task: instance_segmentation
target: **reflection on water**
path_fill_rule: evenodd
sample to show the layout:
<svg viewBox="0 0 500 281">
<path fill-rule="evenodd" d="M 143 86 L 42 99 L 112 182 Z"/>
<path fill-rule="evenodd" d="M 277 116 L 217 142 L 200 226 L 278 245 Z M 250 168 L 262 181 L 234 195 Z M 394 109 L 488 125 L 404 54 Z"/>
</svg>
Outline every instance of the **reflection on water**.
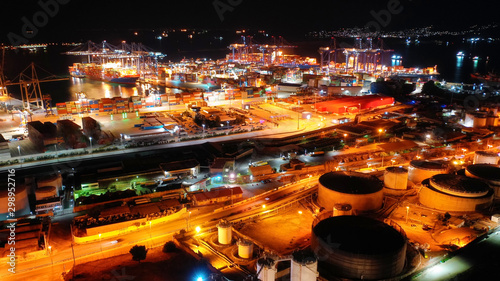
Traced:
<svg viewBox="0 0 500 281">
<path fill-rule="evenodd" d="M 77 99 L 75 93 L 85 93 L 86 97 L 90 99 L 121 97 L 126 98 L 134 96 L 139 96 L 148 95 L 150 91 L 157 90 L 162 94 L 180 93 L 182 91 L 175 89 L 157 86 L 152 87 L 152 86 L 143 84 L 139 85 L 125 85 L 93 80 L 85 78 L 76 78 L 72 77 L 70 80 L 69 92 L 73 95 L 71 98 L 73 100 Z"/>
<path fill-rule="evenodd" d="M 462 69 L 464 57 L 462 56 L 457 56 L 456 59 L 456 65 L 455 69 L 454 82 L 463 82 L 461 81 L 460 80 L 462 72 Z"/>
</svg>

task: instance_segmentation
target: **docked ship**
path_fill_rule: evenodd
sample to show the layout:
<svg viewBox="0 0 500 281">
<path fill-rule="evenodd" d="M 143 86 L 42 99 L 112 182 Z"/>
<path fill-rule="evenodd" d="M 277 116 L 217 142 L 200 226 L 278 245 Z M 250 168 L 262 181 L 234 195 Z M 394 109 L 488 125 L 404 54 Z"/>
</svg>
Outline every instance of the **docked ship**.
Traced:
<svg viewBox="0 0 500 281">
<path fill-rule="evenodd" d="M 118 65 L 109 63 L 105 64 L 85 63 L 75 63 L 69 67 L 69 72 L 72 77 L 81 78 L 87 78 L 95 80 L 108 82 L 112 83 L 127 84 L 135 85 L 140 76 L 138 75 L 136 70 L 131 68 L 127 68 L 119 67 Z"/>
<path fill-rule="evenodd" d="M 113 83 L 126 84 L 135 85 L 140 76 L 145 77 L 157 72 L 157 60 L 165 56 L 161 53 L 153 51 L 147 47 L 139 43 L 134 43 L 128 44 L 124 42 L 117 46 L 112 45 L 104 41 L 100 44 L 89 41 L 72 50 L 64 54 L 86 57 L 86 63 L 75 63 L 69 67 L 69 72 L 72 77 L 81 78 L 85 78 Z"/>
</svg>

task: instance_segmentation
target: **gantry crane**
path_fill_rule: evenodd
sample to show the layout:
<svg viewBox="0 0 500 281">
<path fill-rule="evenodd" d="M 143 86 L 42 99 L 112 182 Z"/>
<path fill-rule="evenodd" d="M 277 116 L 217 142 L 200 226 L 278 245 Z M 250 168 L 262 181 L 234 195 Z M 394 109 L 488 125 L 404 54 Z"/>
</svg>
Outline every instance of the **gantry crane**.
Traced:
<svg viewBox="0 0 500 281">
<path fill-rule="evenodd" d="M 32 102 L 36 102 L 36 106 L 37 106 L 45 110 L 47 106 L 47 104 L 51 101 L 51 97 L 48 95 L 43 95 L 40 87 L 40 83 L 45 82 L 49 82 L 67 80 L 70 78 L 59 77 L 51 74 L 45 70 L 38 66 L 36 66 L 33 62 L 27 67 L 18 75 L 10 82 L 6 82 L 5 85 L 19 85 L 20 87 L 23 107 L 26 110 L 30 110 L 31 104 Z M 37 67 L 50 75 L 39 80 L 37 72 Z"/>
</svg>

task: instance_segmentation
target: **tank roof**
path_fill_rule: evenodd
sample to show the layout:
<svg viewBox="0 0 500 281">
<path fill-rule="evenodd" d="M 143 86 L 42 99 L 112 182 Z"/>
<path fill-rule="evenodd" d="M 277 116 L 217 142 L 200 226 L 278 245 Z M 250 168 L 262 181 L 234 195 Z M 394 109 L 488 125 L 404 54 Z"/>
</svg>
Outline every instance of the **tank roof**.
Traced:
<svg viewBox="0 0 500 281">
<path fill-rule="evenodd" d="M 316 255 L 312 251 L 308 250 L 300 250 L 292 253 L 293 259 L 295 262 L 305 264 L 312 263 L 317 261 Z"/>
<path fill-rule="evenodd" d="M 377 178 L 373 176 L 367 175 L 362 173 L 352 172 L 330 172 L 322 175 L 319 179 L 319 183 L 323 186 L 329 189 L 337 191 L 342 193 L 355 194 L 367 194 L 374 193 L 383 189 L 383 183 Z"/>
<path fill-rule="evenodd" d="M 482 156 L 488 156 L 497 157 L 499 156 L 498 153 L 491 151 L 476 151 L 475 154 L 478 154 Z"/>
<path fill-rule="evenodd" d="M 396 173 L 408 173 L 408 170 L 407 169 L 403 167 L 399 167 L 391 166 L 392 167 L 388 167 L 385 169 L 387 172 Z"/>
<path fill-rule="evenodd" d="M 473 164 L 475 165 L 470 165 L 466 167 L 466 171 L 473 175 L 486 180 L 500 180 L 500 169 L 499 167 L 487 164 Z"/>
<path fill-rule="evenodd" d="M 445 192 L 450 191 L 467 194 L 468 193 L 484 193 L 488 192 L 489 188 L 488 184 L 479 179 L 474 178 L 470 178 L 465 176 L 450 174 L 439 174 L 431 177 L 430 181 L 433 186 L 440 189 Z"/>
<path fill-rule="evenodd" d="M 313 229 L 313 234 L 331 246 L 329 247 L 356 254 L 363 254 L 367 255 L 376 254 L 383 254 L 396 251 L 405 245 L 405 238 L 400 233 L 390 226 L 380 221 L 366 217 L 356 216 L 338 216 L 328 218 L 319 222 Z"/>
<path fill-rule="evenodd" d="M 35 193 L 40 192 L 52 192 L 56 190 L 57 188 L 54 186 L 42 186 L 44 187 L 40 187 L 35 190 Z"/>
<path fill-rule="evenodd" d="M 430 170 L 440 170 L 447 169 L 448 167 L 448 165 L 444 163 L 440 162 L 430 161 L 417 160 L 413 160 L 410 162 L 410 166 L 412 166 L 418 168 Z"/>
</svg>

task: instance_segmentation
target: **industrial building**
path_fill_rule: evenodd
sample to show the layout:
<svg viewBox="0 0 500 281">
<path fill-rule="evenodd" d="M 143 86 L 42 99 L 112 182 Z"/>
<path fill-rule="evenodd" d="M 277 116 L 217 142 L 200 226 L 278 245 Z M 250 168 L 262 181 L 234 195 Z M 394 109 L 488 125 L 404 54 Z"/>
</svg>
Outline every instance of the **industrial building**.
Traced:
<svg viewBox="0 0 500 281">
<path fill-rule="evenodd" d="M 375 177 L 356 172 L 330 172 L 325 174 L 324 174 L 319 178 L 318 197 L 318 203 L 328 211 L 333 211 L 336 204 L 349 204 L 352 208 L 352 212 L 355 214 L 361 212 L 378 210 L 382 207 L 383 199 L 383 183 Z"/>
<path fill-rule="evenodd" d="M 215 188 L 209 191 L 196 193 L 192 195 L 193 204 L 196 206 L 208 205 L 210 204 L 221 203 L 231 201 L 242 198 L 243 193 L 241 187 L 235 187 L 227 188 L 224 187 L 220 188 Z"/>
<path fill-rule="evenodd" d="M 443 211 L 452 212 L 472 212 L 484 209 L 491 205 L 493 198 L 493 191 L 486 183 L 481 180 L 464 176 L 451 174 L 437 174 L 422 182 L 423 186 L 419 194 L 419 202 L 424 205 L 431 208 Z"/>
<path fill-rule="evenodd" d="M 44 151 L 46 146 L 56 144 L 57 142 L 57 126 L 50 122 L 46 122 L 42 123 L 39 121 L 27 122 L 28 136 L 30 140 L 39 151 Z"/>
<path fill-rule="evenodd" d="M 398 276 L 404 270 L 406 253 L 406 237 L 387 224 L 374 219 L 360 216 L 337 216 L 324 219 L 313 225 L 311 241 L 311 246 L 320 261 L 319 267 L 322 276 L 330 275 L 337 278 L 364 279 L 370 280 L 379 279 L 386 279 Z"/>
<path fill-rule="evenodd" d="M 327 112 L 340 114 L 347 113 L 356 113 L 364 109 L 372 109 L 380 107 L 387 106 L 394 104 L 394 98 L 385 96 L 375 95 L 365 95 L 367 96 L 347 97 L 329 101 L 319 102 L 315 104 L 315 108 L 319 111 L 323 112 Z"/>
</svg>

